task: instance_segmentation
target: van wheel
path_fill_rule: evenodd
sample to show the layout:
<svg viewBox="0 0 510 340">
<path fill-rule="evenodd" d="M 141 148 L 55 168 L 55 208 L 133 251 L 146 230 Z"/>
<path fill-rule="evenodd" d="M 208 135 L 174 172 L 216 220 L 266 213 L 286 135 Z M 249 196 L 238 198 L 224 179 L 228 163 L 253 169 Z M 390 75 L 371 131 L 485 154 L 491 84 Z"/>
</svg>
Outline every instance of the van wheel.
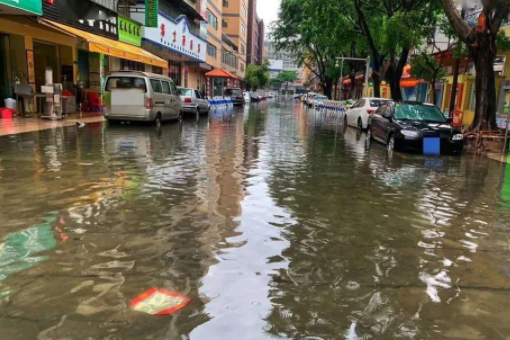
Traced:
<svg viewBox="0 0 510 340">
<path fill-rule="evenodd" d="M 359 132 L 362 132 L 363 131 L 363 127 L 361 118 L 358 118 L 358 128 Z"/>
<path fill-rule="evenodd" d="M 155 125 L 157 128 L 161 128 L 162 122 L 162 117 L 160 113 L 159 112 L 156 116 L 155 121 Z"/>
</svg>

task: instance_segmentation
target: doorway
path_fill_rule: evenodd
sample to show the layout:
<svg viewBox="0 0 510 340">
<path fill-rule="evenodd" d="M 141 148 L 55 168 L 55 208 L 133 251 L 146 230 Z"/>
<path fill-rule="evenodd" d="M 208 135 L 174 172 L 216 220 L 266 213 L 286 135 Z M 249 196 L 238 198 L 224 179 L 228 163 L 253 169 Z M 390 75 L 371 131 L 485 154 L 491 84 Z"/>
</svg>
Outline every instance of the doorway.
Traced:
<svg viewBox="0 0 510 340">
<path fill-rule="evenodd" d="M 41 86 L 46 85 L 45 76 L 45 71 L 48 66 L 53 70 L 53 83 L 59 83 L 60 77 L 60 71 L 58 55 L 58 48 L 57 46 L 39 42 L 33 42 L 34 50 L 34 56 L 35 72 L 36 88 L 40 89 Z"/>
<path fill-rule="evenodd" d="M 11 73 L 9 47 L 9 35 L 0 35 L 0 107 L 3 107 L 3 100 L 6 98 L 12 98 L 13 93 L 12 92 Z"/>
</svg>

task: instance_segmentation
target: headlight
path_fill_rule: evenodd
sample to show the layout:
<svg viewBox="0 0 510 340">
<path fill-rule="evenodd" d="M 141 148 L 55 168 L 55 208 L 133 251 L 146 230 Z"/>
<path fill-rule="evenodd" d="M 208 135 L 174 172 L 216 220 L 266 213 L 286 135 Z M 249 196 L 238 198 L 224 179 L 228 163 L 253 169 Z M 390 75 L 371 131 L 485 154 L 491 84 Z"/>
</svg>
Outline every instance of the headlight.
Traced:
<svg viewBox="0 0 510 340">
<path fill-rule="evenodd" d="M 415 131 L 403 130 L 401 132 L 404 136 L 408 137 L 415 138 L 419 136 L 419 133 Z"/>
<path fill-rule="evenodd" d="M 455 134 L 454 136 L 453 134 L 452 140 L 454 141 L 458 141 L 463 140 L 463 135 L 461 134 Z"/>
</svg>

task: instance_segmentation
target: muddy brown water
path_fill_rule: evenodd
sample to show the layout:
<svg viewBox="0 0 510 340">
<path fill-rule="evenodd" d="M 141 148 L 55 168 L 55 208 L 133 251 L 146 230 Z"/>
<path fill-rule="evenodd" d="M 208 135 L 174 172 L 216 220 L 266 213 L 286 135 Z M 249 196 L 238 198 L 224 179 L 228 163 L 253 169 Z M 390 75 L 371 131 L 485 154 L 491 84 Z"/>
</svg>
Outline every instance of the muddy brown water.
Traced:
<svg viewBox="0 0 510 340">
<path fill-rule="evenodd" d="M 0 138 L 0 339 L 66 340 L 71 339 L 191 339 L 195 340 L 248 339 L 510 339 L 510 170 L 497 161 L 470 157 L 437 157 L 397 154 L 388 157 L 385 148 L 373 143 L 367 147 L 365 135 L 341 126 L 342 118 L 303 109 L 298 103 L 272 101 L 229 112 L 217 112 L 206 118 L 185 120 L 182 124 L 166 124 L 160 132 L 149 126 L 91 124 L 83 129 L 68 127 Z M 192 302 L 171 316 L 152 316 L 130 309 L 130 300 L 153 286 L 188 294 Z"/>
</svg>

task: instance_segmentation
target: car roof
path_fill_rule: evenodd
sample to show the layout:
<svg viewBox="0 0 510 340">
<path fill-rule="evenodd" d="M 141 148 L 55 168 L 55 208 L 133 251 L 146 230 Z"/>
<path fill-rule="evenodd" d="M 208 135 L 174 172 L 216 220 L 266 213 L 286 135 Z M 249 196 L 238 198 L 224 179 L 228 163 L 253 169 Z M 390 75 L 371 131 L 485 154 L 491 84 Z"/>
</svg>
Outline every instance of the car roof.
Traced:
<svg viewBox="0 0 510 340">
<path fill-rule="evenodd" d="M 135 71 L 121 70 L 117 70 L 119 71 L 111 71 L 109 75 L 107 76 L 125 76 L 134 75 L 145 76 L 145 77 L 161 79 L 170 80 L 173 82 L 173 80 L 167 76 L 153 73 L 149 72 Z"/>
</svg>

